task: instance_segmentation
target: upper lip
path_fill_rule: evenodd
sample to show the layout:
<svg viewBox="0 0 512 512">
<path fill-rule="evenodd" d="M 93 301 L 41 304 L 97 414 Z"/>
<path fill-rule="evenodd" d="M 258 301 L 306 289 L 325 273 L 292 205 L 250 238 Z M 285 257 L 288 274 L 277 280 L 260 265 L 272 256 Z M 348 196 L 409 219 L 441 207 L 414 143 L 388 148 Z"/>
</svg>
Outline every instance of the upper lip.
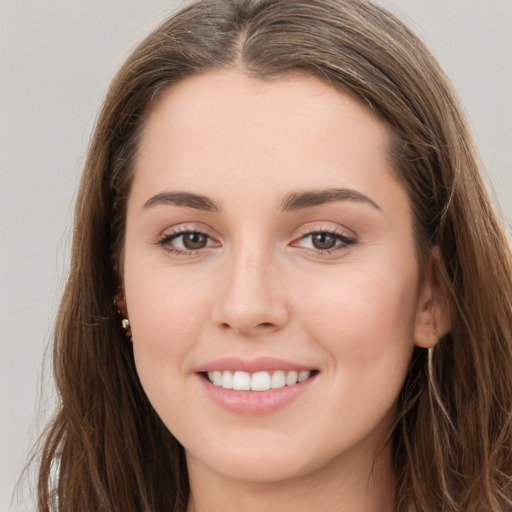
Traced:
<svg viewBox="0 0 512 512">
<path fill-rule="evenodd" d="M 237 357 L 223 357 L 208 362 L 198 367 L 195 372 L 201 373 L 213 371 L 244 371 L 250 373 L 254 373 L 260 371 L 272 371 L 276 370 L 295 371 L 315 370 L 310 366 L 282 359 L 271 357 L 261 357 L 253 359 L 244 359 Z"/>
</svg>

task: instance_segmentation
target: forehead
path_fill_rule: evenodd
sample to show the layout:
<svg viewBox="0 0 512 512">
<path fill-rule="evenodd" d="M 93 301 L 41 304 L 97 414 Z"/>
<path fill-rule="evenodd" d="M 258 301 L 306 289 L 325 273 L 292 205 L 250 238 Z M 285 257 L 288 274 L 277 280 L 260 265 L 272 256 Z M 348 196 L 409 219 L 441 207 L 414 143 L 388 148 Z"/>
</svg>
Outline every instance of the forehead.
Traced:
<svg viewBox="0 0 512 512">
<path fill-rule="evenodd" d="M 139 147 L 134 186 L 146 188 L 194 189 L 193 192 L 210 195 L 211 188 L 238 187 L 254 194 L 263 186 L 272 185 L 272 191 L 285 193 L 292 184 L 296 189 L 335 186 L 354 188 L 364 186 L 367 193 L 379 187 L 377 175 L 385 172 L 387 179 L 394 175 L 388 149 L 391 137 L 388 129 L 365 105 L 317 78 L 303 75 L 292 75 L 269 80 L 253 79 L 237 69 L 188 77 L 164 93 L 156 102 L 145 125 Z"/>
<path fill-rule="evenodd" d="M 295 136 L 303 134 L 302 138 L 308 137 L 314 129 L 328 129 L 328 124 L 337 121 L 335 128 L 339 129 L 342 122 L 360 123 L 376 133 L 378 127 L 380 141 L 388 141 L 390 134 L 384 123 L 377 123 L 377 117 L 369 106 L 346 92 L 329 84 L 325 81 L 307 74 L 297 72 L 270 78 L 254 78 L 239 70 L 229 69 L 190 76 L 182 80 L 163 93 L 154 103 L 145 125 L 144 133 L 154 135 L 154 131 L 171 128 L 170 120 L 176 129 L 192 129 L 196 134 L 201 126 L 208 127 L 218 126 L 225 132 L 236 123 L 237 131 L 242 137 L 247 128 L 264 128 L 260 136 L 270 136 L 287 125 Z M 304 121 L 308 124 L 309 130 L 304 132 Z"/>
</svg>

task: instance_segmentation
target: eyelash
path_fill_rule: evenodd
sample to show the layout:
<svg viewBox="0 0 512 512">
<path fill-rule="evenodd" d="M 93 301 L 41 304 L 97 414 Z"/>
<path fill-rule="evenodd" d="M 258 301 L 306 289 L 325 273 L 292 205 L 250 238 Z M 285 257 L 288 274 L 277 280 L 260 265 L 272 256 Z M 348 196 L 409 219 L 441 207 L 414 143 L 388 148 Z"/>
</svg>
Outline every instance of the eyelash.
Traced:
<svg viewBox="0 0 512 512">
<path fill-rule="evenodd" d="M 316 256 L 326 256 L 334 252 L 342 250 L 348 246 L 356 243 L 356 239 L 348 237 L 344 232 L 338 229 L 326 228 L 319 228 L 321 229 L 304 230 L 296 240 L 290 245 L 295 246 L 301 241 L 318 234 L 327 235 L 331 235 L 337 239 L 339 247 L 324 249 L 298 247 L 303 250 L 312 253 Z M 209 245 L 195 250 L 185 250 L 179 249 L 170 245 L 172 241 L 185 235 L 194 234 L 205 236 L 209 241 L 213 241 L 218 244 L 218 242 L 206 233 L 199 230 L 184 226 L 174 231 L 166 234 L 160 237 L 156 243 L 169 253 L 174 255 L 186 257 L 187 256 L 197 256 L 204 249 Z"/>
<path fill-rule="evenodd" d="M 209 240 L 216 241 L 205 232 L 184 226 L 162 236 L 161 236 L 157 242 L 157 245 L 161 246 L 164 250 L 171 254 L 179 256 L 194 256 L 199 255 L 199 253 L 203 248 L 195 250 L 185 250 L 179 249 L 170 245 L 172 241 L 189 234 L 195 234 L 205 236 Z"/>
<path fill-rule="evenodd" d="M 309 237 L 319 234 L 324 235 L 329 235 L 338 240 L 335 247 L 326 249 L 308 248 L 301 248 L 311 254 L 312 253 L 316 256 L 327 256 L 337 251 L 343 250 L 348 246 L 356 243 L 356 239 L 347 236 L 341 229 L 331 228 L 319 228 L 317 229 L 310 229 L 304 230 L 292 245 L 296 245 L 300 242 L 305 240 Z"/>
</svg>

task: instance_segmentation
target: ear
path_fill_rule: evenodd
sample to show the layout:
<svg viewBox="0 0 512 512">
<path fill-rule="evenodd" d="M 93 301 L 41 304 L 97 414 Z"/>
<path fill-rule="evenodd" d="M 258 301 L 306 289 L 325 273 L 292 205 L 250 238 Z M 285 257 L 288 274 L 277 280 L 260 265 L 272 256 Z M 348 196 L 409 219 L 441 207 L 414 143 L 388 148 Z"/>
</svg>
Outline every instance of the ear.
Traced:
<svg viewBox="0 0 512 512">
<path fill-rule="evenodd" d="M 429 349 L 436 345 L 440 339 L 448 333 L 451 329 L 451 315 L 448 297 L 446 292 L 441 284 L 439 270 L 442 263 L 441 253 L 439 248 L 436 244 L 431 250 L 431 255 L 429 259 L 427 273 L 420 291 L 414 331 L 414 342 L 416 346 Z"/>
</svg>

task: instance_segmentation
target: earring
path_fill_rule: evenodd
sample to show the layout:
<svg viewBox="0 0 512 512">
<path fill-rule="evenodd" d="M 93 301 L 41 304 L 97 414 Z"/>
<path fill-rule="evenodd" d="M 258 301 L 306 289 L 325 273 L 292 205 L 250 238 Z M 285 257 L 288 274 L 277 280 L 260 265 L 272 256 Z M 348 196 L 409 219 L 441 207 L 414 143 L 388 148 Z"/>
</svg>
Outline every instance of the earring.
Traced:
<svg viewBox="0 0 512 512">
<path fill-rule="evenodd" d="M 132 336 L 130 322 L 128 319 L 124 318 L 123 318 L 121 322 L 122 327 L 125 331 L 126 336 L 130 338 L 130 341 L 134 341 L 132 340 Z"/>
<path fill-rule="evenodd" d="M 430 383 L 434 383 L 434 373 L 433 352 L 434 348 L 437 344 L 439 340 L 436 327 L 435 321 L 433 316 L 431 313 L 432 320 L 433 334 L 435 341 L 432 346 L 428 348 L 427 353 L 427 367 L 429 379 Z"/>
<path fill-rule="evenodd" d="M 116 305 L 119 315 L 122 316 L 121 325 L 125 331 L 125 335 L 132 341 L 132 335 L 130 322 L 128 318 L 126 318 L 127 314 L 127 311 L 125 299 L 118 294 L 115 298 L 114 303 Z"/>
</svg>

